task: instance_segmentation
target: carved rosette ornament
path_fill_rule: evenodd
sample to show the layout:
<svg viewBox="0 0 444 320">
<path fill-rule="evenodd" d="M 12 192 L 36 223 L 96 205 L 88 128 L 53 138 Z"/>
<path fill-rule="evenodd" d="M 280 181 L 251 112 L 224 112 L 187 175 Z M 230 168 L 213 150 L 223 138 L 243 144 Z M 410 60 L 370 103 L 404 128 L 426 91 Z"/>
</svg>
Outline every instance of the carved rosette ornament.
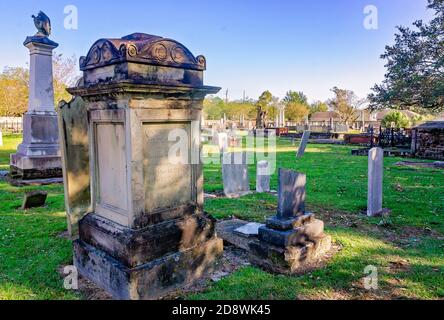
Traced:
<svg viewBox="0 0 444 320">
<path fill-rule="evenodd" d="M 173 40 L 146 34 L 136 33 L 119 39 L 102 39 L 97 41 L 90 50 L 87 56 L 80 59 L 80 66 L 82 71 L 116 63 L 129 62 L 136 62 L 175 67 L 202 71 L 206 69 L 206 59 L 202 56 L 195 57 L 187 48 L 178 42 Z"/>
</svg>

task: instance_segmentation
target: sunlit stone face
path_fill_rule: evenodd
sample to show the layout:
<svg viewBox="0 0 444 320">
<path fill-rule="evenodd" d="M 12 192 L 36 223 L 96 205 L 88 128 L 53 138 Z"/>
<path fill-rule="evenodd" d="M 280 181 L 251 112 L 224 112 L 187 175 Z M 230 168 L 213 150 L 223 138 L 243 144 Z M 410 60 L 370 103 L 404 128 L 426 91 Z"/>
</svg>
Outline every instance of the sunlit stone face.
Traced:
<svg viewBox="0 0 444 320">
<path fill-rule="evenodd" d="M 148 213 L 158 210 L 176 207 L 182 205 L 186 205 L 195 201 L 192 190 L 194 186 L 192 176 L 192 167 L 190 163 L 191 145 L 190 141 L 191 129 L 191 123 L 162 123 L 156 124 L 150 123 L 143 126 L 144 138 L 144 162 L 145 212 Z M 179 139 L 177 135 L 173 134 L 173 138 L 169 139 L 171 133 L 182 133 L 184 138 Z M 180 150 L 174 147 L 179 143 L 183 146 Z M 172 150 L 178 150 L 173 154 L 171 154 Z"/>
</svg>

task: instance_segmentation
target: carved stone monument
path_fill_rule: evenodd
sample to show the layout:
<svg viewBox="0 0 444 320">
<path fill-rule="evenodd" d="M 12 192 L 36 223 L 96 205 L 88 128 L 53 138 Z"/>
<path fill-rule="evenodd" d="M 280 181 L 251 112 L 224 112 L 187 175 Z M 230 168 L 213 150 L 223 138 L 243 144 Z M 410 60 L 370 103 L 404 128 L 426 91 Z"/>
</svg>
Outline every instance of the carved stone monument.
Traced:
<svg viewBox="0 0 444 320">
<path fill-rule="evenodd" d="M 61 181 L 62 173 L 58 129 L 57 115 L 55 111 L 53 83 L 52 52 L 59 45 L 48 38 L 51 32 L 50 19 L 41 11 L 37 17 L 33 16 L 38 32 L 35 36 L 28 37 L 23 44 L 30 50 L 29 106 L 23 120 L 23 142 L 19 146 L 16 154 L 11 154 L 10 168 L 11 183 L 19 185 L 24 184 L 28 181 L 40 180 L 44 184 L 46 179 L 57 178 Z M 57 182 L 53 179 L 52 182 Z"/>
<path fill-rule="evenodd" d="M 216 237 L 214 221 L 204 213 L 203 172 L 200 160 L 201 148 L 201 125 L 203 100 L 206 95 L 217 93 L 221 88 L 203 86 L 203 73 L 206 68 L 206 59 L 202 56 L 196 57 L 184 46 L 176 41 L 148 34 L 134 34 L 118 39 L 100 39 L 92 46 L 87 56 L 80 59 L 80 67 L 83 72 L 83 85 L 68 90 L 85 101 L 88 114 L 89 149 L 91 186 L 91 211 L 78 223 L 79 239 L 74 242 L 74 262 L 80 273 L 119 299 L 156 299 L 211 272 L 215 262 L 223 250 L 223 241 Z M 175 146 L 180 143 L 180 162 L 172 154 L 177 155 Z M 171 136 L 181 139 L 172 141 Z"/>
<path fill-rule="evenodd" d="M 280 273 L 289 274 L 298 272 L 302 267 L 315 261 L 331 249 L 331 237 L 324 234 L 324 224 L 322 221 L 315 219 L 314 214 L 305 212 L 306 180 L 306 176 L 290 170 L 280 169 L 279 174 L 278 209 L 277 215 L 267 220 L 265 227 L 259 228 L 259 240 L 252 241 L 250 244 L 250 258 L 253 263 L 272 271 Z"/>
</svg>

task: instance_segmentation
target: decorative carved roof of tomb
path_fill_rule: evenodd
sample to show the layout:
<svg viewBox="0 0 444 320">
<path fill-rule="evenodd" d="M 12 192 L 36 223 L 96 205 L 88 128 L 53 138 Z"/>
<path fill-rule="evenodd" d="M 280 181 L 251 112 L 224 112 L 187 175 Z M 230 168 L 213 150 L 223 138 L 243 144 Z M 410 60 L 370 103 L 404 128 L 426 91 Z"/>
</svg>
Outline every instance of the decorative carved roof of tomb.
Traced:
<svg viewBox="0 0 444 320">
<path fill-rule="evenodd" d="M 199 56 L 195 57 L 186 47 L 177 41 L 153 35 L 139 33 L 135 33 L 119 39 L 101 39 L 95 42 L 89 51 L 86 57 L 80 57 L 80 69 L 83 71 L 124 62 L 131 62 L 154 65 L 175 67 L 202 71 L 206 69 L 206 60 L 204 56 Z"/>
</svg>

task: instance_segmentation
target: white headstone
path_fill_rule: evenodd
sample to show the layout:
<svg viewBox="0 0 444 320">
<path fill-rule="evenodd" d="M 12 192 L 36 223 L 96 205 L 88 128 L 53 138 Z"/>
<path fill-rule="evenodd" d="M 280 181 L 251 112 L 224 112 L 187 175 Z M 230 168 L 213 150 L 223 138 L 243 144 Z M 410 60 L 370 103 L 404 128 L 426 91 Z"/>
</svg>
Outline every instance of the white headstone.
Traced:
<svg viewBox="0 0 444 320">
<path fill-rule="evenodd" d="M 4 143 L 3 145 L 3 137 L 1 129 L 0 132 L 0 147 L 3 147 Z"/>
<path fill-rule="evenodd" d="M 219 132 L 218 135 L 218 143 L 221 154 L 222 153 L 226 152 L 228 148 L 228 134 L 224 132 Z"/>
<path fill-rule="evenodd" d="M 379 148 L 374 148 L 369 151 L 368 162 L 368 196 L 367 215 L 371 217 L 376 216 L 381 214 L 383 209 L 382 207 L 383 195 L 383 163 L 384 153 L 383 149 Z"/>
<path fill-rule="evenodd" d="M 264 160 L 257 162 L 257 174 L 256 187 L 256 191 L 259 193 L 270 192 L 270 172 L 269 165 L 268 161 Z"/>
<path fill-rule="evenodd" d="M 224 193 L 226 197 L 231 198 L 236 198 L 250 193 L 249 178 L 248 172 L 247 157 L 247 152 L 238 152 L 236 153 L 227 153 L 223 154 L 222 174 L 223 176 Z"/>
</svg>

